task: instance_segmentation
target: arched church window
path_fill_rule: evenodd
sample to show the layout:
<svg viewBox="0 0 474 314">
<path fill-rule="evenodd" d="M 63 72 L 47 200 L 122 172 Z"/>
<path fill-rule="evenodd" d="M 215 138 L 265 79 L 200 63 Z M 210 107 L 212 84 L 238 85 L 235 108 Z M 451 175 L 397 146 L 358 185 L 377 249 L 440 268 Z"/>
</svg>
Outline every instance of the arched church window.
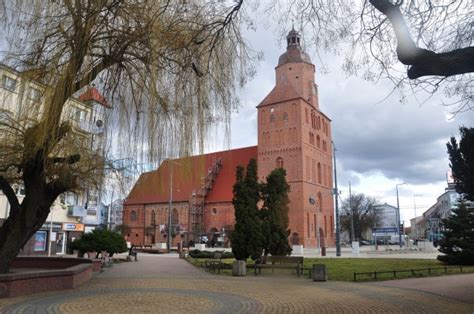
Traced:
<svg viewBox="0 0 474 314">
<path fill-rule="evenodd" d="M 271 114 L 270 117 L 270 122 L 274 122 L 275 119 L 274 114 Z"/>
<path fill-rule="evenodd" d="M 318 183 L 321 184 L 321 165 L 318 161 L 317 170 Z"/>
<path fill-rule="evenodd" d="M 155 226 L 156 224 L 156 215 L 154 210 L 152 210 L 151 213 L 151 219 L 150 224 L 151 226 Z"/>
<path fill-rule="evenodd" d="M 136 221 L 137 219 L 137 215 L 136 211 L 131 211 L 130 216 L 130 220 L 132 221 Z"/>
<path fill-rule="evenodd" d="M 317 148 L 321 149 L 319 148 L 321 148 L 320 137 L 318 134 L 316 140 Z"/>
<path fill-rule="evenodd" d="M 286 113 L 283 113 L 283 120 L 288 120 L 288 113 L 284 112 Z"/>
<path fill-rule="evenodd" d="M 173 208 L 171 216 L 171 223 L 172 225 L 176 225 L 179 224 L 179 216 L 178 212 L 176 208 Z"/>
<path fill-rule="evenodd" d="M 284 161 L 282 157 L 278 157 L 276 160 L 276 167 L 279 168 L 284 168 Z"/>
<path fill-rule="evenodd" d="M 322 212 L 322 196 L 321 192 L 318 192 L 317 199 L 318 197 L 317 209 L 318 207 L 319 212 Z"/>
<path fill-rule="evenodd" d="M 323 140 L 323 151 L 326 152 L 327 150 L 327 146 L 326 141 Z"/>
</svg>

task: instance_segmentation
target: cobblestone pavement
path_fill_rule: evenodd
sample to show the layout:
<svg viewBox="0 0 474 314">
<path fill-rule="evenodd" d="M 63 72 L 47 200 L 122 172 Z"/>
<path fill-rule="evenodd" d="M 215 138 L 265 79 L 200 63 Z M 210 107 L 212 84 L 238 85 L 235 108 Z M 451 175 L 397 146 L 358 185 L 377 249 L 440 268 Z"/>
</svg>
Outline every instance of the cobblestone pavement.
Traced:
<svg viewBox="0 0 474 314">
<path fill-rule="evenodd" d="M 245 277 L 218 276 L 207 273 L 174 256 L 148 256 L 140 255 L 138 262 L 122 263 L 106 269 L 103 273 L 95 275 L 91 281 L 77 289 L 45 293 L 9 299 L 0 299 L 0 313 L 7 313 L 143 313 L 320 313 L 332 313 L 336 312 L 353 313 L 409 312 L 426 313 L 474 313 L 474 300 L 455 299 L 442 295 L 400 287 L 383 285 L 375 283 L 317 282 L 289 274 L 272 275 L 271 273 L 255 276 L 251 274 Z M 467 282 L 461 289 L 474 289 L 474 283 Z"/>
</svg>

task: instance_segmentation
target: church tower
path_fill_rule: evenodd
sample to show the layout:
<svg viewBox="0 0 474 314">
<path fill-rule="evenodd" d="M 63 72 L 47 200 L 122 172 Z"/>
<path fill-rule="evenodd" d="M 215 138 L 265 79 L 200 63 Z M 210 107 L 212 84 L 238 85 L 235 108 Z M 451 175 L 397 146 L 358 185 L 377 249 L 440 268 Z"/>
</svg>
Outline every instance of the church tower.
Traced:
<svg viewBox="0 0 474 314">
<path fill-rule="evenodd" d="M 260 179 L 265 180 L 266 176 L 274 169 L 278 167 L 285 168 L 287 175 L 286 180 L 290 186 L 289 223 L 290 232 L 289 240 L 291 245 L 302 245 L 306 248 L 310 248 L 334 246 L 335 241 L 334 228 L 334 212 L 332 188 L 333 184 L 332 167 L 331 120 L 319 110 L 318 91 L 315 82 L 315 67 L 311 62 L 310 57 L 302 50 L 300 34 L 292 29 L 287 36 L 287 51 L 280 56 L 276 70 L 275 86 L 271 91 L 257 107 L 258 111 L 258 170 Z"/>
</svg>

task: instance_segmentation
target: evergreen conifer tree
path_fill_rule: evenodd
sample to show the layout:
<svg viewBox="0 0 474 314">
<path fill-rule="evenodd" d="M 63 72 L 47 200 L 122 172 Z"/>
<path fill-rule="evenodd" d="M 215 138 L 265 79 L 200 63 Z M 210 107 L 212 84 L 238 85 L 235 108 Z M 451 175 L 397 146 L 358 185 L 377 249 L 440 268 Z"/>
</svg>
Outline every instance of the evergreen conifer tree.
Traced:
<svg viewBox="0 0 474 314">
<path fill-rule="evenodd" d="M 246 175 L 244 177 L 244 169 L 241 165 L 237 167 L 236 176 L 236 182 L 233 188 L 233 202 L 236 220 L 234 230 L 231 236 L 232 246 L 232 252 L 237 260 L 245 260 L 249 257 L 255 260 L 261 256 L 262 250 L 262 237 L 260 220 L 258 218 L 258 203 L 260 199 L 260 190 L 257 175 L 257 162 L 253 159 L 248 163 Z"/>
<path fill-rule="evenodd" d="M 447 255 L 439 255 L 437 260 L 450 264 L 474 265 L 474 210 L 468 207 L 464 199 L 461 198 L 459 205 L 453 212 L 451 216 L 443 220 L 445 231 L 443 231 L 444 238 L 440 242 L 440 247 L 439 251 Z"/>
<path fill-rule="evenodd" d="M 262 185 L 262 191 L 264 202 L 264 206 L 260 212 L 260 216 L 262 220 L 264 238 L 264 249 L 265 255 L 269 254 L 274 255 L 288 255 L 292 252 L 288 241 L 288 237 L 290 233 L 288 226 L 289 221 L 288 216 L 289 208 L 288 206 L 289 200 L 288 196 L 289 188 L 285 178 L 286 174 L 285 170 L 281 168 L 277 168 L 270 173 L 267 177 L 267 182 Z"/>
</svg>

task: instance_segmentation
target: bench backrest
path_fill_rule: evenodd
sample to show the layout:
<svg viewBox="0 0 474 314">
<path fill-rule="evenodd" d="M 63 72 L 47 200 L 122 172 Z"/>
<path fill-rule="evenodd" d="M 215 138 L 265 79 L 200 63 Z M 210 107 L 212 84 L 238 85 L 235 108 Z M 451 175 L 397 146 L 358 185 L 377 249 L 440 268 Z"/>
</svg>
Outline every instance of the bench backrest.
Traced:
<svg viewBox="0 0 474 314">
<path fill-rule="evenodd" d="M 262 263 L 283 264 L 303 264 L 303 257 L 301 256 L 267 256 L 262 258 Z"/>
</svg>

